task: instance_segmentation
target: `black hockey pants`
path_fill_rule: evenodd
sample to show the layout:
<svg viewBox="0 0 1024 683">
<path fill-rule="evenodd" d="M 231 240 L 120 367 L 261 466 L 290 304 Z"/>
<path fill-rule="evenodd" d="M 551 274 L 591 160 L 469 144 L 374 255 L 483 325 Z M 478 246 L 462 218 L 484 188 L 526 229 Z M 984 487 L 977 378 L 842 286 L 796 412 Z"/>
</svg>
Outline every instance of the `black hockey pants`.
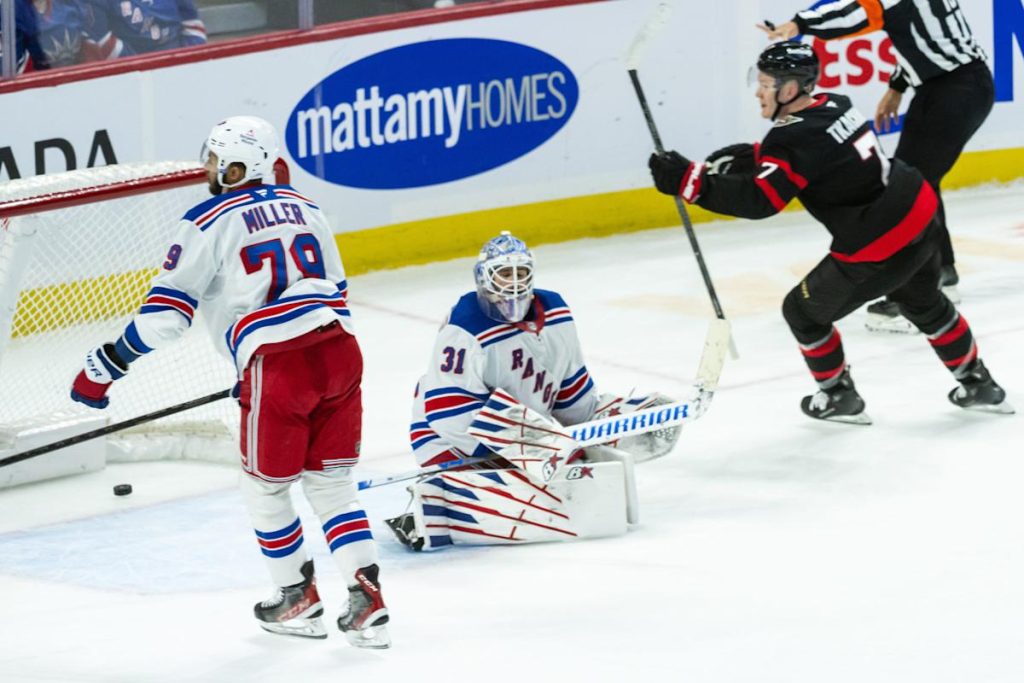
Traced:
<svg viewBox="0 0 1024 683">
<path fill-rule="evenodd" d="M 974 358 L 976 351 L 969 326 L 939 287 L 941 226 L 934 220 L 920 238 L 885 261 L 874 263 L 844 263 L 828 255 L 785 298 L 782 308 L 784 316 L 798 342 L 812 375 L 826 388 L 837 379 L 845 366 L 845 356 L 839 335 L 833 324 L 869 301 L 884 295 L 899 303 L 901 313 L 924 333 L 943 363 L 958 376 Z"/>
<path fill-rule="evenodd" d="M 954 265 L 954 256 L 940 193 L 940 182 L 953 166 L 968 141 L 980 127 L 992 109 L 994 100 L 994 87 L 992 74 L 985 63 L 979 60 L 962 66 L 953 71 L 930 80 L 917 87 L 904 120 L 901 137 L 894 156 L 917 168 L 939 195 L 940 200 L 937 218 L 941 229 L 940 251 L 943 266 Z"/>
</svg>

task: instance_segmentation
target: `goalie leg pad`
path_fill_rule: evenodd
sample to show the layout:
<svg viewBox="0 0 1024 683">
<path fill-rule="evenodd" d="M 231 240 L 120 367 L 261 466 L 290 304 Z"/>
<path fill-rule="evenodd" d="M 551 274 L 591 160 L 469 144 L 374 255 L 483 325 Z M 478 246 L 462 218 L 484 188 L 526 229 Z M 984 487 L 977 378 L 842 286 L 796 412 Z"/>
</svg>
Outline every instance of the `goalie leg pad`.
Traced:
<svg viewBox="0 0 1024 683">
<path fill-rule="evenodd" d="M 302 582 L 304 578 L 301 568 L 307 559 L 304 543 L 302 524 L 294 508 L 290 495 L 291 482 L 271 483 L 243 473 L 240 485 L 254 529 L 258 543 L 274 584 L 281 587 L 294 585 Z"/>
<path fill-rule="evenodd" d="M 628 523 L 632 525 L 639 524 L 639 504 L 634 466 L 635 458 L 631 453 L 608 446 L 599 445 L 585 448 L 586 459 L 591 462 L 617 462 L 622 464 L 624 493 L 626 501 L 626 514 Z"/>
<path fill-rule="evenodd" d="M 313 509 L 321 521 L 327 544 L 343 576 L 354 577 L 358 569 L 378 563 L 377 551 L 366 514 L 357 498 L 357 491 L 350 467 L 323 471 L 305 471 L 302 476 L 303 490 Z"/>
<path fill-rule="evenodd" d="M 571 540 L 619 535 L 628 531 L 626 469 L 621 461 L 576 463 L 560 468 L 549 483 L 519 469 L 461 471 L 434 475 L 414 485 L 412 513 L 415 521 L 415 537 L 424 541 L 422 549 L 427 550 L 453 544 L 478 545 L 509 544 Z"/>
</svg>

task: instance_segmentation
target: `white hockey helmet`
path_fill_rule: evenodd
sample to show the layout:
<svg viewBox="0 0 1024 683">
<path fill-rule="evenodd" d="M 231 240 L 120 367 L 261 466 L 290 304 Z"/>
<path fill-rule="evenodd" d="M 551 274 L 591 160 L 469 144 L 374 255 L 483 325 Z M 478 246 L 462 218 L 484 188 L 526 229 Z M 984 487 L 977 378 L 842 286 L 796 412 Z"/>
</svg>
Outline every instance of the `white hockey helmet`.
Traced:
<svg viewBox="0 0 1024 683">
<path fill-rule="evenodd" d="M 234 116 L 221 121 L 213 127 L 203 146 L 200 157 L 201 163 L 205 164 L 210 153 L 216 154 L 218 161 L 218 182 L 227 189 L 257 179 L 265 178 L 272 182 L 274 178 L 273 166 L 278 156 L 279 148 L 277 132 L 272 124 L 261 118 L 253 116 Z M 244 178 L 230 186 L 225 181 L 225 175 L 231 163 L 239 163 L 244 165 L 246 172 Z"/>
<path fill-rule="evenodd" d="M 486 316 L 502 322 L 519 322 L 525 318 L 533 301 L 533 281 L 534 261 L 532 253 L 524 242 L 503 230 L 500 235 L 487 242 L 483 247 L 474 268 L 478 303 Z"/>
</svg>

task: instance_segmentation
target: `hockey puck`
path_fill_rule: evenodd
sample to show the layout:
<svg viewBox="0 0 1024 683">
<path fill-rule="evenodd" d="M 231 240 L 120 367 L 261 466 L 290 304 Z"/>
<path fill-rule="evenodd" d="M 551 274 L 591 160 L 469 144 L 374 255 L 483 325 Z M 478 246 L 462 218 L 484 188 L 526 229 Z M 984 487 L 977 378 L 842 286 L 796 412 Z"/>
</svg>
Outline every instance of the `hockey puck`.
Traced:
<svg viewBox="0 0 1024 683">
<path fill-rule="evenodd" d="M 113 487 L 113 491 L 114 495 L 119 496 L 123 496 L 131 494 L 133 489 L 130 484 L 118 484 Z"/>
</svg>

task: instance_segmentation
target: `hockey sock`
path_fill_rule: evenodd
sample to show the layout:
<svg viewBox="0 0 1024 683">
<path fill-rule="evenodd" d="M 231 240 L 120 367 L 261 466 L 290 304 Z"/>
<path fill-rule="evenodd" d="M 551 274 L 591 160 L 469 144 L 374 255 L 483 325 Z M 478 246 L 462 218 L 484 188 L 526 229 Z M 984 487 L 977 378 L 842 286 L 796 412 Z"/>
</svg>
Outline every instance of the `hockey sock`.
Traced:
<svg viewBox="0 0 1024 683">
<path fill-rule="evenodd" d="M 244 476 L 241 484 L 258 543 L 274 583 L 281 587 L 294 585 L 304 580 L 301 569 L 307 558 L 303 543 L 302 524 L 292 504 L 289 492 L 290 483 L 268 483 L 251 476 Z"/>
<path fill-rule="evenodd" d="M 809 344 L 800 343 L 800 349 L 811 373 L 822 389 L 829 389 L 837 382 L 846 366 L 843 346 L 839 331 L 833 326 L 827 335 Z"/>
<path fill-rule="evenodd" d="M 978 352 L 969 324 L 964 317 L 954 310 L 951 318 L 943 325 L 933 332 L 928 334 L 928 339 L 939 358 L 958 380 L 966 375 L 972 362 L 977 358 Z"/>
<path fill-rule="evenodd" d="M 379 562 L 377 552 L 366 514 L 357 499 L 355 483 L 351 480 L 351 468 L 340 468 L 328 471 L 306 471 L 303 475 L 303 488 L 312 507 L 320 519 L 328 546 L 338 566 L 349 585 L 354 585 L 356 570 Z"/>
<path fill-rule="evenodd" d="M 299 552 L 303 544 L 303 532 L 301 522 L 297 516 L 292 523 L 278 529 L 262 530 L 258 528 L 254 529 L 262 554 L 267 558 L 270 572 L 276 584 L 282 587 L 298 583 L 302 579 L 294 580 L 295 572 L 294 567 L 299 567 L 299 573 L 301 577 L 301 567 L 306 561 L 305 552 Z"/>
</svg>

